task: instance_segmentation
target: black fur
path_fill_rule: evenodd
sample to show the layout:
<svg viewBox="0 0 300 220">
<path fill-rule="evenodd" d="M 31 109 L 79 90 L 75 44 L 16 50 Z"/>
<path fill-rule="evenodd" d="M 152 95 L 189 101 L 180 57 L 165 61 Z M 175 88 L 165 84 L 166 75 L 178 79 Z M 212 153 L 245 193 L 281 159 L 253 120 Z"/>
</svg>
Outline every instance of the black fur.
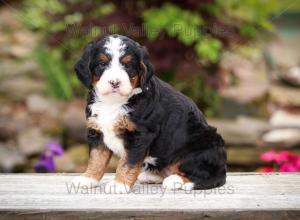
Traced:
<svg viewBox="0 0 300 220">
<path fill-rule="evenodd" d="M 134 96 L 129 99 L 127 106 L 134 110 L 129 113 L 130 120 L 135 123 L 137 128 L 134 132 L 126 131 L 122 134 L 128 156 L 128 164 L 134 164 L 142 162 L 146 156 L 150 156 L 158 158 L 154 167 L 152 164 L 148 169 L 161 170 L 169 165 L 180 161 L 180 165 L 179 170 L 183 173 L 194 183 L 196 189 L 207 189 L 223 185 L 226 180 L 226 154 L 224 141 L 214 128 L 208 125 L 202 113 L 191 99 L 187 97 L 153 75 L 153 67 L 149 60 L 149 56 L 145 48 L 127 37 L 119 36 L 126 42 L 128 53 L 132 53 L 137 61 L 133 67 L 142 78 L 141 85 L 143 92 Z M 76 73 L 85 86 L 91 89 L 88 98 L 88 104 L 94 102 L 90 76 L 92 71 L 95 71 L 97 61 L 94 61 L 95 54 L 99 53 L 104 40 L 100 40 L 88 45 L 81 59 L 75 66 Z M 99 142 L 101 135 L 96 138 L 91 134 L 88 138 L 90 147 L 96 146 Z M 88 118 L 91 114 L 88 107 L 86 112 Z M 97 74 L 101 74 L 101 70 L 96 70 Z"/>
<path fill-rule="evenodd" d="M 82 56 L 79 61 L 75 64 L 74 68 L 78 78 L 87 88 L 91 88 L 91 80 L 92 78 L 90 69 L 91 55 L 93 48 L 93 43 L 89 43 L 85 48 L 85 50 Z"/>
</svg>

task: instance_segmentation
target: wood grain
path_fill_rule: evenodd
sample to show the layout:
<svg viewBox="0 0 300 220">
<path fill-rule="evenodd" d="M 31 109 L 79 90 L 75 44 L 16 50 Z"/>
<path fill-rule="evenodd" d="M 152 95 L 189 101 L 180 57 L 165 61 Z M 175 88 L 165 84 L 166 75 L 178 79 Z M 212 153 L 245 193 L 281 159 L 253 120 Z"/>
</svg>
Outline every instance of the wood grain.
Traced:
<svg viewBox="0 0 300 220">
<path fill-rule="evenodd" d="M 181 191 L 164 191 L 160 185 L 144 185 L 136 184 L 130 194 L 104 194 L 104 185 L 113 178 L 114 174 L 106 174 L 103 178 L 99 187 L 94 189 L 80 189 L 76 192 L 76 187 L 71 188 L 71 181 L 75 174 L 0 174 L 0 220 L 13 219 L 85 219 L 89 218 L 98 219 L 213 219 L 262 219 L 266 220 L 273 219 L 300 219 L 300 173 L 291 174 L 275 173 L 270 174 L 248 173 L 228 173 L 227 184 L 214 190 Z"/>
</svg>

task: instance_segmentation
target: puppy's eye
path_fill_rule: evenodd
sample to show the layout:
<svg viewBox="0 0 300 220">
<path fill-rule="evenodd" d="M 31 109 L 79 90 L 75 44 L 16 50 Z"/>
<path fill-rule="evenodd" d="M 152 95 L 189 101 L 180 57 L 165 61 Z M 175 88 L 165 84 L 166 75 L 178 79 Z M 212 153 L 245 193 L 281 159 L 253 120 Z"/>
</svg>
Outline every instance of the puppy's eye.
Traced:
<svg viewBox="0 0 300 220">
<path fill-rule="evenodd" d="M 123 64 L 125 68 L 129 68 L 131 66 L 131 62 L 127 62 L 129 63 L 125 63 Z"/>
<path fill-rule="evenodd" d="M 105 67 L 107 64 L 107 62 L 100 61 L 99 65 L 102 67 Z"/>
<path fill-rule="evenodd" d="M 108 63 L 109 61 L 109 57 L 105 54 L 101 53 L 99 56 L 99 61 L 98 59 L 99 64 L 101 67 L 105 67 Z"/>
<path fill-rule="evenodd" d="M 125 68 L 127 68 L 131 66 L 133 57 L 131 56 L 133 55 L 127 54 L 129 55 L 124 55 L 126 56 L 122 57 L 121 62 Z"/>
</svg>

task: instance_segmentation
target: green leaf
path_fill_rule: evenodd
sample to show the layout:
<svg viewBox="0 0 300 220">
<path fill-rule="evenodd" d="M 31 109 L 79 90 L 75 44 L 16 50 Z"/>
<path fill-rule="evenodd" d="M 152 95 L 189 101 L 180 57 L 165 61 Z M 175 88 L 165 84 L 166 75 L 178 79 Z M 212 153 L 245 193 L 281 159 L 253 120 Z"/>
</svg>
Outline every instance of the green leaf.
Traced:
<svg viewBox="0 0 300 220">
<path fill-rule="evenodd" d="M 200 58 L 204 58 L 213 63 L 215 63 L 219 60 L 221 48 L 222 48 L 222 43 L 217 39 L 212 38 L 208 37 L 206 37 L 196 43 L 195 48 L 196 52 Z"/>
<path fill-rule="evenodd" d="M 44 48 L 37 48 L 34 52 L 34 57 L 39 65 L 47 80 L 48 91 L 49 95 L 53 96 L 59 99 L 71 99 L 73 96 L 73 91 L 70 80 L 66 73 L 67 73 L 66 67 L 62 58 L 61 52 L 58 50 L 51 50 Z"/>
<path fill-rule="evenodd" d="M 163 30 L 171 37 L 176 37 L 178 40 L 186 45 L 190 45 L 195 42 L 201 37 L 200 32 L 200 28 L 203 23 L 202 19 L 199 14 L 190 11 L 184 10 L 170 3 L 166 3 L 160 8 L 152 8 L 147 10 L 143 13 L 144 25 L 146 26 L 146 30 L 147 35 L 150 40 L 155 40 Z"/>
</svg>

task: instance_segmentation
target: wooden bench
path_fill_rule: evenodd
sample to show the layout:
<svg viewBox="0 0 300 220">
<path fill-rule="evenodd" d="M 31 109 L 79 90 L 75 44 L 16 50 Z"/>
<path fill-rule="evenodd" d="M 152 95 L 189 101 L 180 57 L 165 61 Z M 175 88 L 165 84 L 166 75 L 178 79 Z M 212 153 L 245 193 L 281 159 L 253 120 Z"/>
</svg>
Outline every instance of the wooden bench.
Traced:
<svg viewBox="0 0 300 220">
<path fill-rule="evenodd" d="M 100 187 L 93 189 L 79 189 L 70 183 L 75 174 L 0 174 L 0 220 L 29 219 L 151 219 L 166 219 L 170 220 L 177 219 L 234 219 L 238 220 L 243 219 L 255 220 L 260 219 L 300 219 L 300 173 L 291 174 L 277 173 L 264 174 L 258 173 L 229 173 L 226 185 L 217 189 L 189 191 L 164 191 L 160 185 L 144 185 L 136 184 L 131 194 L 107 194 L 103 192 L 103 185 L 112 178 L 114 174 L 106 174 L 101 183 Z"/>
</svg>

